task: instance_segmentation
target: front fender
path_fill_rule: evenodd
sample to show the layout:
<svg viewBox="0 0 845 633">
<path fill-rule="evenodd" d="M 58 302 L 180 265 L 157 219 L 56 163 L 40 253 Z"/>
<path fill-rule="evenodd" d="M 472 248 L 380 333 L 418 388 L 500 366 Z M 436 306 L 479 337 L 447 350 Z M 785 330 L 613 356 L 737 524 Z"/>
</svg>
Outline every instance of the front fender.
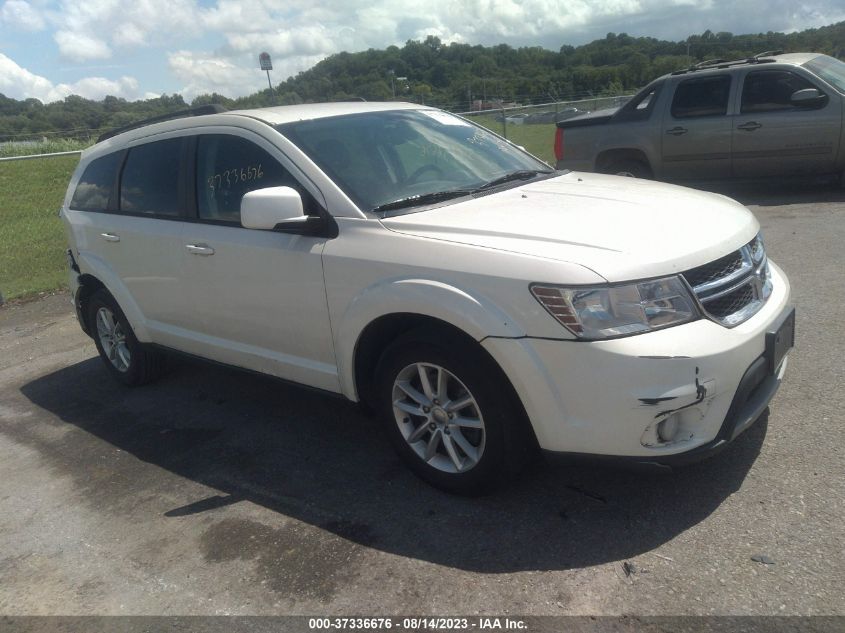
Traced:
<svg viewBox="0 0 845 633">
<path fill-rule="evenodd" d="M 352 300 L 334 328 L 335 336 L 335 347 L 342 392 L 352 400 L 358 400 L 354 374 L 354 357 L 359 338 L 367 326 L 378 318 L 393 314 L 413 314 L 429 317 L 443 321 L 461 330 L 479 342 L 489 336 L 509 338 L 524 336 L 525 332 L 516 325 L 502 309 L 486 298 L 443 282 L 412 278 L 401 278 L 380 282 L 367 288 Z"/>
<path fill-rule="evenodd" d="M 128 321 L 138 341 L 143 342 L 152 342 L 145 324 L 145 320 L 139 307 L 120 278 L 111 268 L 107 262 L 91 251 L 79 250 L 77 262 L 80 268 L 81 273 L 90 275 L 98 279 L 115 299 Z"/>
</svg>

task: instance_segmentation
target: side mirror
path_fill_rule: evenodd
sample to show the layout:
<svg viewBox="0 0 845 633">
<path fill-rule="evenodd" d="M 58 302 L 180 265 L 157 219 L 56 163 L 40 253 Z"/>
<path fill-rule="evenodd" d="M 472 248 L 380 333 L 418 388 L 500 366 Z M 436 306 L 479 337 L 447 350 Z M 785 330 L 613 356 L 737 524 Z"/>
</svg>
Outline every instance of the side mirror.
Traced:
<svg viewBox="0 0 845 633">
<path fill-rule="evenodd" d="M 801 107 L 817 107 L 823 105 L 827 100 L 827 96 L 814 87 L 795 91 L 790 97 L 790 104 Z"/>
<path fill-rule="evenodd" d="M 244 228 L 270 230 L 275 229 L 277 225 L 289 222 L 304 222 L 308 217 L 304 215 L 302 200 L 300 194 L 290 187 L 273 187 L 251 191 L 244 195 L 241 201 L 241 223 Z"/>
</svg>

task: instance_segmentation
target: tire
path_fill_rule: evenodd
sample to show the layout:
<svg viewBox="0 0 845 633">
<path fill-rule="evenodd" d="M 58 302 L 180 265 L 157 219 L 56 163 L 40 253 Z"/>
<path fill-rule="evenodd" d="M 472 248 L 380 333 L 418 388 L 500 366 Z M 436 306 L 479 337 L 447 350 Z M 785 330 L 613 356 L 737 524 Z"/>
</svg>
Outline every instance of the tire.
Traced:
<svg viewBox="0 0 845 633">
<path fill-rule="evenodd" d="M 641 161 L 633 159 L 624 159 L 613 163 L 604 170 L 604 173 L 615 175 L 644 179 L 651 179 L 652 175 L 651 171 L 647 165 Z"/>
<path fill-rule="evenodd" d="M 376 406 L 385 430 L 398 454 L 416 475 L 439 489 L 456 494 L 473 495 L 491 491 L 520 469 L 529 453 L 525 417 L 501 371 L 480 349 L 456 337 L 444 337 L 429 333 L 411 333 L 400 338 L 385 350 L 376 369 Z M 422 383 L 424 375 L 429 385 Z"/>
<path fill-rule="evenodd" d="M 87 303 L 87 320 L 98 351 L 110 374 L 118 381 L 129 386 L 139 386 L 153 381 L 159 377 L 162 371 L 163 359 L 161 354 L 140 344 L 126 318 L 112 295 L 104 289 L 99 289 L 91 296 Z"/>
</svg>

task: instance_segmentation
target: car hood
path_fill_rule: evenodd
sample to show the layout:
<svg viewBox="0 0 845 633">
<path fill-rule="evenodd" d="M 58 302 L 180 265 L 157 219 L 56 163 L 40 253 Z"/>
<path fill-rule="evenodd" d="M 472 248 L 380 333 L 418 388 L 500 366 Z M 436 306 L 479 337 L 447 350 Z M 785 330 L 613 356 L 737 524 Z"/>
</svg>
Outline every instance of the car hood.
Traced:
<svg viewBox="0 0 845 633">
<path fill-rule="evenodd" d="M 585 266 L 611 282 L 630 280 L 678 273 L 721 257 L 751 240 L 759 230 L 759 224 L 750 211 L 740 204 L 724 196 L 651 181 L 595 174 L 571 172 L 555 178 L 531 183 L 466 201 L 381 220 L 388 229 L 410 235 L 494 249 Z"/>
</svg>

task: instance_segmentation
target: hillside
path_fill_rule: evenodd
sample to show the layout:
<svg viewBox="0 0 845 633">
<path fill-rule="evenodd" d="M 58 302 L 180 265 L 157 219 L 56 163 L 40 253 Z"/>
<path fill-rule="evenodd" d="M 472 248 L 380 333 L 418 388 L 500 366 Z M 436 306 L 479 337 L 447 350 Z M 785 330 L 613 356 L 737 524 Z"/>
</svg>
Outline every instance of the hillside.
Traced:
<svg viewBox="0 0 845 633">
<path fill-rule="evenodd" d="M 677 42 L 610 33 L 605 38 L 577 47 L 564 45 L 557 51 L 536 47 L 514 48 L 505 44 L 490 47 L 443 43 L 431 35 L 424 41 L 409 41 L 402 47 L 332 55 L 311 68 L 277 85 L 272 95 L 268 89 L 246 97 L 231 99 L 219 94 L 198 96 L 190 105 L 220 103 L 228 107 L 259 107 L 268 105 L 363 98 L 369 100 L 401 100 L 422 102 L 457 111 L 470 110 L 471 100 L 494 98 L 528 104 L 632 91 L 654 77 L 701 60 L 714 58 L 735 59 L 769 50 L 814 51 L 845 57 L 845 21 L 833 25 L 789 34 L 774 33 L 738 35 L 708 31 Z M 97 102 L 74 96 L 46 105 L 35 99 L 20 101 L 0 95 L 0 142 L 54 135 L 88 137 L 94 131 L 125 125 L 129 122 L 188 107 L 179 94 L 131 103 L 111 96 Z"/>
</svg>

